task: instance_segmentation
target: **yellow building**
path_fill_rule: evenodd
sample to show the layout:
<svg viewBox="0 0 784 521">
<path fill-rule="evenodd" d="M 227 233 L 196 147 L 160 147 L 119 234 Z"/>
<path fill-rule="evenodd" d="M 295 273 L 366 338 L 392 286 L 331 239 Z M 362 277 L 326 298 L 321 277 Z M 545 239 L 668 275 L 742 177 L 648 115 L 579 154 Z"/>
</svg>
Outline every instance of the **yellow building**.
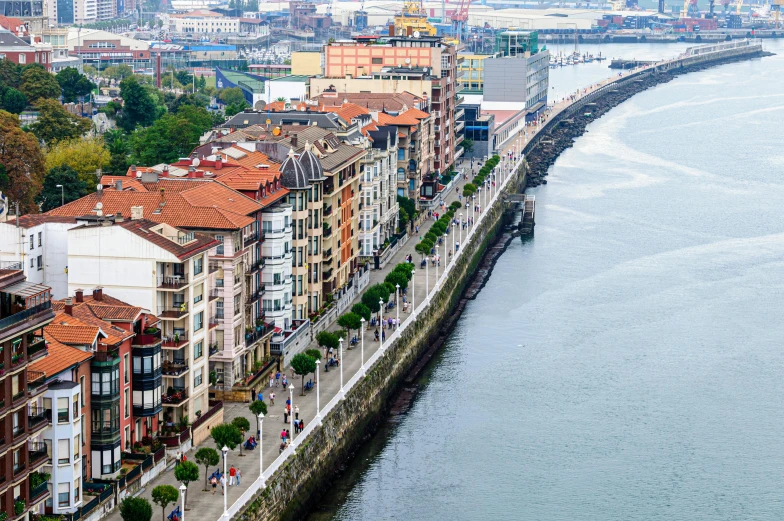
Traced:
<svg viewBox="0 0 784 521">
<path fill-rule="evenodd" d="M 458 60 L 457 68 L 458 76 L 457 82 L 463 89 L 462 94 L 482 94 L 484 87 L 484 60 L 498 56 L 499 55 L 479 54 L 467 54 L 461 53 L 457 56 L 464 59 L 462 61 Z"/>
<path fill-rule="evenodd" d="M 437 32 L 436 28 L 428 22 L 427 14 L 419 2 L 413 1 L 405 1 L 402 11 L 394 17 L 395 34 L 405 36 L 413 35 L 416 32 L 423 36 L 435 36 Z"/>
<path fill-rule="evenodd" d="M 317 51 L 316 52 L 296 51 L 291 54 L 291 75 L 314 76 L 322 74 L 321 53 Z"/>
</svg>

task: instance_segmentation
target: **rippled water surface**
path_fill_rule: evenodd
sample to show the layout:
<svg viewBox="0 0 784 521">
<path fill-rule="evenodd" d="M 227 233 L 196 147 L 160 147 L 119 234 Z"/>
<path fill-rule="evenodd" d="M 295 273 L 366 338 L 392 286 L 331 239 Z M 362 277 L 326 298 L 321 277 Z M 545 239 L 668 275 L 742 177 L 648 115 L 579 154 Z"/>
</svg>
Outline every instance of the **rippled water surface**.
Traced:
<svg viewBox="0 0 784 521">
<path fill-rule="evenodd" d="M 422 388 L 408 414 L 375 436 L 310 520 L 619 520 L 779 520 L 783 518 L 784 357 L 782 353 L 784 297 L 784 44 L 768 46 L 781 56 L 723 66 L 685 76 L 636 96 L 592 124 L 551 170 L 547 185 L 532 191 L 537 197 L 536 237 L 515 241 L 499 261 L 486 287 L 468 307 L 442 353 L 422 380 Z M 606 67 L 556 71 L 552 84 L 565 91 L 608 75 Z M 661 57 L 678 53 L 678 46 L 658 46 Z"/>
</svg>

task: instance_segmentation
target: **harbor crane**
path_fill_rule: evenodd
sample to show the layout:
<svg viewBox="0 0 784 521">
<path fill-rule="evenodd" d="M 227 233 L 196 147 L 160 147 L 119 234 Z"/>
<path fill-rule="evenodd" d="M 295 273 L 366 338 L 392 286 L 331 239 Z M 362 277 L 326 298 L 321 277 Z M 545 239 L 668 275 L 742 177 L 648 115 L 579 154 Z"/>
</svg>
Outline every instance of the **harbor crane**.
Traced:
<svg viewBox="0 0 784 521">
<path fill-rule="evenodd" d="M 467 27 L 468 13 L 470 4 L 470 0 L 461 0 L 451 17 L 451 19 L 456 28 L 456 36 L 459 41 L 463 41 L 463 30 Z"/>
</svg>

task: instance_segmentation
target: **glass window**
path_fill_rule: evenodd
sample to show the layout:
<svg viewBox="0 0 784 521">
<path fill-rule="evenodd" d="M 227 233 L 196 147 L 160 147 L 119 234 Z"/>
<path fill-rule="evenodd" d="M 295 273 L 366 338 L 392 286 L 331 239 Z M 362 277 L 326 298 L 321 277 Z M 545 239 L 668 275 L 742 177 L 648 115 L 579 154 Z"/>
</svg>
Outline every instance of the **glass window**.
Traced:
<svg viewBox="0 0 784 521">
<path fill-rule="evenodd" d="M 67 397 L 63 398 L 57 398 L 58 410 L 58 423 L 68 423 L 69 419 L 69 410 L 68 398 Z"/>
<path fill-rule="evenodd" d="M 202 273 L 203 271 L 203 264 L 204 260 L 203 256 L 201 256 L 195 259 L 194 260 L 194 275 L 198 275 Z"/>
<path fill-rule="evenodd" d="M 57 483 L 58 497 L 58 507 L 68 507 L 70 499 L 70 483 Z"/>
<path fill-rule="evenodd" d="M 200 358 L 203 354 L 203 341 L 198 341 L 194 347 L 194 359 L 196 359 Z"/>
<path fill-rule="evenodd" d="M 194 318 L 194 331 L 198 331 L 202 329 L 203 325 L 203 311 L 197 313 Z"/>
<path fill-rule="evenodd" d="M 66 464 L 70 463 L 70 444 L 68 439 L 58 439 L 58 451 L 57 456 L 58 460 L 58 464 Z"/>
<path fill-rule="evenodd" d="M 196 373 L 194 379 L 194 387 L 197 387 L 202 384 L 202 380 L 203 368 L 200 368 Z"/>
</svg>

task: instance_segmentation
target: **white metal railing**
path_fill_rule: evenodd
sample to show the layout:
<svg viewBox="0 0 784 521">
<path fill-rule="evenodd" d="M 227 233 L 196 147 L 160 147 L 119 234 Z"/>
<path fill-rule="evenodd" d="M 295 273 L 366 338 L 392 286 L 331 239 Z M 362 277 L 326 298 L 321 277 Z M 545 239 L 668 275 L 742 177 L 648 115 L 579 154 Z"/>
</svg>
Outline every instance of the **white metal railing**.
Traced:
<svg viewBox="0 0 784 521">
<path fill-rule="evenodd" d="M 344 386 L 345 393 L 349 392 L 364 376 L 364 370 L 373 366 L 389 349 L 418 317 L 428 309 L 433 296 L 439 289 L 439 283 L 451 275 L 458 261 L 467 249 L 464 245 L 469 243 L 473 239 L 478 225 L 482 223 L 489 213 L 485 211 L 476 215 L 476 221 L 463 239 L 463 244 L 446 264 L 443 271 L 428 292 L 426 298 L 422 300 L 400 327 L 393 332 L 376 352 L 366 360 L 364 367 L 360 367 Z M 315 419 L 307 424 L 305 428 L 275 460 L 264 470 L 263 475 L 256 479 L 251 485 L 227 510 L 227 515 L 220 518 L 226 521 L 239 514 L 242 510 L 262 488 L 264 483 L 273 476 L 287 459 L 294 454 L 296 447 L 314 430 L 320 426 L 320 422 Z M 522 155 L 512 168 L 499 167 L 505 172 L 496 176 L 502 178 L 491 191 L 492 195 L 487 201 L 486 207 L 491 208 L 513 177 L 511 173 L 517 171 L 525 160 Z M 343 397 L 339 391 L 321 410 L 322 418 L 327 416 L 338 404 Z M 505 164 L 503 156 L 499 166 Z M 453 226 L 451 233 L 458 233 Z M 492 189 L 488 186 L 485 190 Z"/>
</svg>

